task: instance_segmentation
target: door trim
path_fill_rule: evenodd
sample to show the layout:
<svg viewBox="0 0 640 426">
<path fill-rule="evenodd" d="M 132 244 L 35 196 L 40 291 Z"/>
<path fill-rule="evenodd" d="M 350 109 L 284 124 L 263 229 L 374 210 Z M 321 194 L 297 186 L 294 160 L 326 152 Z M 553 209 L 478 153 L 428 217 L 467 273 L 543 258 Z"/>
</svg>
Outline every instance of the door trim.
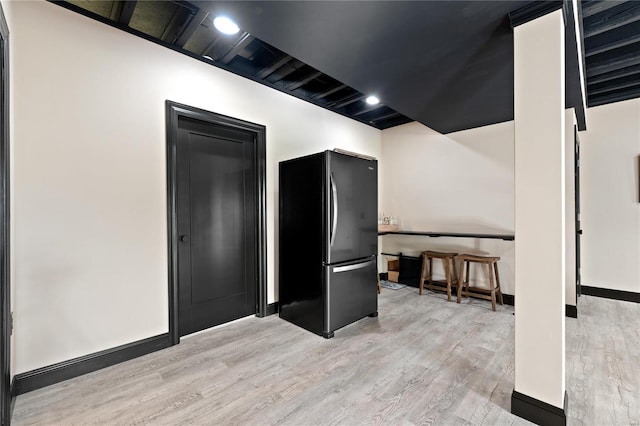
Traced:
<svg viewBox="0 0 640 426">
<path fill-rule="evenodd" d="M 10 423 L 12 399 L 11 390 L 11 348 L 10 350 L 12 329 L 10 282 L 10 156 L 9 123 L 10 114 L 9 109 L 10 102 L 9 85 L 9 30 L 2 8 L 0 4 L 0 51 L 2 63 L 0 67 L 0 82 L 2 90 L 2 97 L 0 101 L 0 234 L 0 295 L 1 299 L 0 308 L 1 327 L 0 328 L 2 352 L 0 356 L 0 372 L 1 376 L 0 381 L 0 424 L 6 425 Z"/>
<path fill-rule="evenodd" d="M 254 134 L 256 150 L 256 205 L 257 209 L 256 224 L 256 234 L 257 238 L 256 257 L 257 286 L 256 297 L 256 316 L 263 317 L 268 315 L 266 277 L 266 127 L 264 126 L 167 100 L 166 105 L 166 121 L 167 201 L 169 304 L 169 338 L 172 345 L 178 344 L 180 340 L 178 329 L 178 266 L 177 262 L 178 244 L 177 221 L 177 178 L 177 162 L 178 120 L 183 117 L 218 125 L 243 130 Z"/>
<path fill-rule="evenodd" d="M 574 124 L 574 207 L 575 237 L 575 255 L 576 297 L 576 316 L 577 314 L 577 309 L 578 297 L 582 295 L 581 274 L 581 242 L 582 228 L 580 211 L 581 213 L 580 180 L 580 142 L 578 134 L 578 127 Z"/>
</svg>

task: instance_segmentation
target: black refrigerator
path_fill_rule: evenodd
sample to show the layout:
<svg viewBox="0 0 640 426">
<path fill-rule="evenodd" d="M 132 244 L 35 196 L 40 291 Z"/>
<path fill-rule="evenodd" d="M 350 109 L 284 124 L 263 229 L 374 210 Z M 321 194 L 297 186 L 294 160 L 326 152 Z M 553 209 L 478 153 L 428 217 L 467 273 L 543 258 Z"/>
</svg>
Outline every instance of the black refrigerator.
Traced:
<svg viewBox="0 0 640 426">
<path fill-rule="evenodd" d="M 325 152 L 281 162 L 279 168 L 279 307 L 281 318 L 327 338 L 333 337 L 334 331 L 366 316 L 377 317 L 377 161 L 361 158 L 332 151 Z"/>
</svg>

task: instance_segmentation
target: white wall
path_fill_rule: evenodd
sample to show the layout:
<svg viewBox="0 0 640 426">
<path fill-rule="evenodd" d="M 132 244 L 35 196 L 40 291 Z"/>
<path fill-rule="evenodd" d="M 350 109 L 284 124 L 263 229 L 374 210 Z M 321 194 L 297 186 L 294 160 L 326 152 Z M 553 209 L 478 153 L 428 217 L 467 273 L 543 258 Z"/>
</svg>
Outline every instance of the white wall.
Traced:
<svg viewBox="0 0 640 426">
<path fill-rule="evenodd" d="M 574 109 L 565 110 L 565 191 L 566 195 L 565 202 L 565 246 L 566 250 L 565 259 L 566 266 L 565 271 L 565 282 L 566 286 L 565 293 L 566 304 L 573 306 L 577 305 L 576 292 L 576 251 L 575 208 L 575 126 L 577 122 Z"/>
<path fill-rule="evenodd" d="M 381 132 L 310 104 L 99 23 L 47 2 L 13 2 L 9 17 L 11 34 L 13 93 L 13 213 L 12 243 L 14 270 L 16 373 L 167 332 L 167 259 L 165 157 L 165 99 L 267 125 L 267 235 L 268 301 L 275 301 L 275 253 L 277 182 L 277 165 L 280 160 L 336 147 L 380 157 Z"/>
<path fill-rule="evenodd" d="M 638 165 L 640 153 L 640 98 L 587 109 L 588 130 L 579 134 L 581 149 L 581 217 L 584 233 L 581 239 L 582 285 L 640 293 L 640 226 L 639 175 Z"/>
<path fill-rule="evenodd" d="M 382 131 L 381 195 L 380 206 L 381 212 L 399 217 L 401 228 L 406 230 L 514 234 L 514 175 L 513 122 L 507 122 L 443 135 L 418 123 L 411 123 Z M 440 238 L 389 235 L 380 238 L 383 252 L 419 255 L 420 251 L 428 249 L 500 256 L 500 278 L 504 293 L 514 294 L 514 242 L 488 239 Z M 442 276 L 442 267 L 437 261 L 434 267 L 436 275 Z M 486 281 L 487 277 L 478 276 L 479 283 Z"/>
<path fill-rule="evenodd" d="M 11 33 L 12 117 L 12 280 L 16 320 L 14 372 L 21 372 L 167 331 L 164 100 L 168 99 L 267 125 L 268 302 L 276 300 L 276 237 L 277 164 L 280 160 L 339 146 L 385 159 L 380 166 L 381 186 L 380 211 L 399 216 L 404 229 L 466 232 L 513 232 L 513 122 L 441 136 L 416 122 L 382 132 L 382 149 L 380 132 L 306 103 L 43 2 L 3 2 Z M 582 153 L 583 284 L 639 292 L 640 288 L 640 216 L 637 199 L 638 161 L 640 146 L 640 103 L 637 99 L 587 110 L 589 131 L 581 133 Z M 385 249 L 414 253 L 427 248 L 500 254 L 504 291 L 513 295 L 513 243 L 490 240 L 439 239 L 410 237 L 381 237 Z"/>
</svg>

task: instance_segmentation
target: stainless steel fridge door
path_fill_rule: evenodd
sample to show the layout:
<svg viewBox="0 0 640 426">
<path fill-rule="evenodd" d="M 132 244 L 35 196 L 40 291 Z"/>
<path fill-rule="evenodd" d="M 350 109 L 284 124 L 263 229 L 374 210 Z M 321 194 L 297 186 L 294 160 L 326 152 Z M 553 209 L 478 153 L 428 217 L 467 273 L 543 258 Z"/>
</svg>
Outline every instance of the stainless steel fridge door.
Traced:
<svg viewBox="0 0 640 426">
<path fill-rule="evenodd" d="M 327 220 L 328 244 L 325 262 L 331 264 L 370 257 L 377 254 L 378 249 L 377 226 L 377 161 L 371 161 L 329 151 L 327 173 Z"/>
<path fill-rule="evenodd" d="M 352 323 L 368 315 L 373 316 L 377 315 L 377 273 L 376 256 L 362 262 L 325 266 L 326 290 L 325 337 L 330 337 L 335 330 Z"/>
</svg>

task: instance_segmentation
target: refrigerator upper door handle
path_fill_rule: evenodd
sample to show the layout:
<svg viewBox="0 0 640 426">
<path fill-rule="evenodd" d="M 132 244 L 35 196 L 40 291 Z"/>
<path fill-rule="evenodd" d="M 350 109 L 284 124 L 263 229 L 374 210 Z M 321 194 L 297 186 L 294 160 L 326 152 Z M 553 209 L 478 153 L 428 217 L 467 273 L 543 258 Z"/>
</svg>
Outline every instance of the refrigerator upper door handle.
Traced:
<svg viewBox="0 0 640 426">
<path fill-rule="evenodd" d="M 332 224 L 330 238 L 330 246 L 333 246 L 335 239 L 337 226 L 338 206 L 337 193 L 337 189 L 332 172 L 330 176 L 330 180 L 332 195 Z"/>
<path fill-rule="evenodd" d="M 365 268 L 369 266 L 375 262 L 375 258 L 366 262 L 355 264 L 337 267 L 334 267 L 333 270 L 334 273 L 345 272 Z"/>
</svg>

